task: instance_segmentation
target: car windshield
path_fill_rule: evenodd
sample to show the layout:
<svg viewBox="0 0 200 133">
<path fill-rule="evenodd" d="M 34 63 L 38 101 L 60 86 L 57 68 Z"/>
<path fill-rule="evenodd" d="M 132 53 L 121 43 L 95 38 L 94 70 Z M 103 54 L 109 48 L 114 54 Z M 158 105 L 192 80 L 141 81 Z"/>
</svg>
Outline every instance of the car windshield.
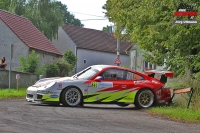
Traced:
<svg viewBox="0 0 200 133">
<path fill-rule="evenodd" d="M 95 74 L 99 72 L 99 70 L 89 67 L 90 68 L 85 69 L 78 73 L 73 76 L 73 78 L 86 79 L 87 80 L 94 76 Z"/>
</svg>

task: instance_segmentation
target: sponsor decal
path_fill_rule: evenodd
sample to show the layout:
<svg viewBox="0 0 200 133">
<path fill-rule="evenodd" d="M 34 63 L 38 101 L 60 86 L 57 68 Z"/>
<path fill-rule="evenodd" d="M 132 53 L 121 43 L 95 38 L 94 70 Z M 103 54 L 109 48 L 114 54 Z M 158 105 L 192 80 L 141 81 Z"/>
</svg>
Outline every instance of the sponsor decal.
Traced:
<svg viewBox="0 0 200 133">
<path fill-rule="evenodd" d="M 97 86 L 97 82 L 92 82 L 92 87 L 96 88 Z"/>
<path fill-rule="evenodd" d="M 49 94 L 59 94 L 59 92 L 49 92 Z"/>
<path fill-rule="evenodd" d="M 156 92 L 157 96 L 157 99 L 160 99 L 161 97 L 161 90 L 157 90 Z"/>
<path fill-rule="evenodd" d="M 96 87 L 103 88 L 108 88 L 113 87 L 113 83 L 111 82 L 92 82 L 92 84 L 91 84 L 93 88 L 98 88 Z"/>
<path fill-rule="evenodd" d="M 164 101 L 166 100 L 160 100 L 157 102 L 162 103 L 166 102 Z"/>
<path fill-rule="evenodd" d="M 149 83 L 151 81 L 147 80 L 140 80 L 138 81 L 134 81 L 135 86 L 136 84 L 145 83 Z"/>
<path fill-rule="evenodd" d="M 159 84 L 159 82 L 154 80 L 152 80 L 152 83 Z"/>
<path fill-rule="evenodd" d="M 58 98 L 58 95 L 50 95 L 51 98 Z"/>
<path fill-rule="evenodd" d="M 59 88 L 62 88 L 62 84 L 60 82 L 58 85 Z"/>
<path fill-rule="evenodd" d="M 84 89 L 84 93 L 87 93 L 88 91 L 88 89 Z"/>
<path fill-rule="evenodd" d="M 59 83 L 58 86 L 57 90 L 58 88 L 58 90 L 62 89 L 62 83 Z"/>
</svg>

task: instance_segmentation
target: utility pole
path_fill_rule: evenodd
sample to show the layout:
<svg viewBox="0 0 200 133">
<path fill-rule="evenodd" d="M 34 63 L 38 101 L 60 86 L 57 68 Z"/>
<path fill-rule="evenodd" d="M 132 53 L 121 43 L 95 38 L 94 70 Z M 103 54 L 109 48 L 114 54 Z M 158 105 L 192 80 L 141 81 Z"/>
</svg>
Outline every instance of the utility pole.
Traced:
<svg viewBox="0 0 200 133">
<path fill-rule="evenodd" d="M 14 45 L 10 44 L 10 59 L 9 72 L 9 90 L 10 92 L 10 88 L 11 78 L 11 66 L 13 55 L 13 46 Z"/>
<path fill-rule="evenodd" d="M 11 72 L 12 60 L 14 53 L 14 51 L 15 53 L 19 45 L 8 44 L 4 44 L 5 49 L 7 52 L 10 58 L 9 69 L 9 90 L 10 92 L 11 84 Z"/>
<path fill-rule="evenodd" d="M 117 38 L 117 58 L 120 59 L 120 40 L 121 39 Z M 121 65 L 119 64 L 118 62 L 117 66 Z"/>
</svg>

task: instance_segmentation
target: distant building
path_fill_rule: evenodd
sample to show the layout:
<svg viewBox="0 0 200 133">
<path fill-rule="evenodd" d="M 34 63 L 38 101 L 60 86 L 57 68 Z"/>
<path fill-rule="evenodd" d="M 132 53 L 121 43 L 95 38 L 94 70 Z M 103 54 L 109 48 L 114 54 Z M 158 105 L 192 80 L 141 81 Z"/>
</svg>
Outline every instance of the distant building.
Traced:
<svg viewBox="0 0 200 133">
<path fill-rule="evenodd" d="M 63 56 L 63 54 L 45 37 L 28 19 L 8 12 L 0 9 L 0 57 L 5 56 L 8 64 L 7 69 L 9 68 L 10 60 L 9 61 L 10 46 L 8 45 L 13 44 L 15 53 L 14 54 L 12 61 L 12 70 L 17 70 L 18 67 L 19 69 L 20 63 L 20 55 L 27 57 L 33 49 L 36 53 L 40 55 L 40 65 L 44 64 L 48 64 L 55 60 L 56 59 Z"/>
<path fill-rule="evenodd" d="M 133 44 L 128 47 L 127 47 L 126 51 L 129 53 L 130 61 L 130 68 L 137 71 L 142 72 L 144 72 L 146 70 L 150 70 L 154 69 L 159 70 L 163 70 L 165 66 L 157 66 L 148 62 L 145 61 L 143 56 L 144 52 L 144 50 L 143 50 L 139 47 L 137 43 L 133 43 Z"/>
<path fill-rule="evenodd" d="M 117 39 L 111 34 L 107 32 L 91 29 L 74 26 L 64 25 L 63 26 L 59 28 L 58 35 L 58 40 L 54 40 L 52 41 L 55 46 L 63 53 L 63 55 L 66 50 L 71 50 L 74 52 L 78 59 L 77 63 L 76 72 L 77 72 L 91 65 L 102 64 L 115 65 L 114 63 L 116 59 L 117 55 L 116 56 L 117 50 Z M 129 57 L 125 51 L 128 46 L 132 44 L 131 43 L 127 41 L 121 41 L 120 54 L 120 61 L 122 62 L 121 66 L 129 66 Z"/>
</svg>

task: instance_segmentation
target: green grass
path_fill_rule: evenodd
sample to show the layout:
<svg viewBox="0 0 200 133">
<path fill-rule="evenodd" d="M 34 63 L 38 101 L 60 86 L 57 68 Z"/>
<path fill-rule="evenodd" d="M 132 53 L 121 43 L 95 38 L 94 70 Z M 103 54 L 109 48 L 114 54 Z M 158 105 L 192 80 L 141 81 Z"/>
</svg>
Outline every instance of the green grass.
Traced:
<svg viewBox="0 0 200 133">
<path fill-rule="evenodd" d="M 200 123 L 200 111 L 194 110 L 190 108 L 187 109 L 186 107 L 174 106 L 173 105 L 171 106 L 157 107 L 149 108 L 147 111 L 154 115 L 158 115 L 162 117 L 169 118 L 174 120 L 178 120 L 188 122 Z"/>
<path fill-rule="evenodd" d="M 0 87 L 0 99 L 10 99 L 14 98 L 12 99 L 17 98 L 25 98 L 26 96 L 26 89 L 28 88 L 19 88 L 18 90 L 16 89 L 10 88 L 12 89 L 1 89 Z"/>
</svg>

